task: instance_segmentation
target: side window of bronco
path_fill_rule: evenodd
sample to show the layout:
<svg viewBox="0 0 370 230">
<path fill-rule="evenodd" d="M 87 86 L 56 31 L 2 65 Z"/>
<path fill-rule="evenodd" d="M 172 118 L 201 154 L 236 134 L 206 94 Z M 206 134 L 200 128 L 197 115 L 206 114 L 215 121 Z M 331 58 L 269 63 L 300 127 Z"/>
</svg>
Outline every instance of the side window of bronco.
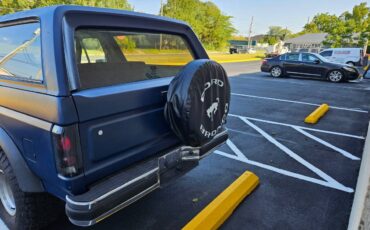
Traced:
<svg viewBox="0 0 370 230">
<path fill-rule="evenodd" d="M 22 24 L 4 27 L 0 27 L 0 77 L 9 79 L 30 81 L 35 82 L 42 82 L 43 78 L 41 58 L 40 23 L 28 23 L 26 24 Z"/>
<path fill-rule="evenodd" d="M 75 53 L 81 87 L 82 89 L 102 87 L 106 86 L 165 77 L 175 76 L 185 65 L 194 59 L 192 52 L 186 41 L 179 35 L 131 31 L 92 29 L 78 29 L 75 33 Z"/>
</svg>

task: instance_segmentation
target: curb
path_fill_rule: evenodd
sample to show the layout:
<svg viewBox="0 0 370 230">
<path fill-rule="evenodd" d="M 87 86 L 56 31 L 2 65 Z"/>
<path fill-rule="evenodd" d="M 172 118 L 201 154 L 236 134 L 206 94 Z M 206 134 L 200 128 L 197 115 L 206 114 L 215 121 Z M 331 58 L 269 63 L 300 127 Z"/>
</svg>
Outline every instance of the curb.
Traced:
<svg viewBox="0 0 370 230">
<path fill-rule="evenodd" d="M 259 178 L 253 173 L 249 171 L 246 171 L 236 180 L 220 194 L 184 227 L 183 226 L 182 230 L 203 230 L 218 229 L 231 214 L 234 210 L 244 199 L 248 195 L 254 190 L 259 183 Z"/>
<path fill-rule="evenodd" d="M 353 202 L 350 216 L 348 226 L 348 230 L 356 230 L 360 229 L 360 225 L 362 216 L 365 210 L 364 211 L 365 206 L 366 198 L 368 192 L 370 173 L 370 121 L 369 124 L 366 138 L 363 152 L 361 165 L 355 191 L 354 199 Z"/>
</svg>

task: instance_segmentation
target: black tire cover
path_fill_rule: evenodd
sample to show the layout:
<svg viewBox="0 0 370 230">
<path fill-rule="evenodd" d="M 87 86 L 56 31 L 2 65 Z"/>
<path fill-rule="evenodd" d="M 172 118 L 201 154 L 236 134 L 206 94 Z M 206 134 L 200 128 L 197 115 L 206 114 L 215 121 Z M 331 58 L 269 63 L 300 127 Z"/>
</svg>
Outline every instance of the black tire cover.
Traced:
<svg viewBox="0 0 370 230">
<path fill-rule="evenodd" d="M 226 121 L 230 103 L 230 84 L 226 72 L 221 65 L 213 61 L 206 59 L 195 60 L 186 65 L 180 73 L 171 81 L 167 96 L 167 102 L 165 108 L 165 116 L 173 131 L 186 145 L 197 147 L 202 145 L 211 140 L 215 135 L 221 131 Z"/>
</svg>

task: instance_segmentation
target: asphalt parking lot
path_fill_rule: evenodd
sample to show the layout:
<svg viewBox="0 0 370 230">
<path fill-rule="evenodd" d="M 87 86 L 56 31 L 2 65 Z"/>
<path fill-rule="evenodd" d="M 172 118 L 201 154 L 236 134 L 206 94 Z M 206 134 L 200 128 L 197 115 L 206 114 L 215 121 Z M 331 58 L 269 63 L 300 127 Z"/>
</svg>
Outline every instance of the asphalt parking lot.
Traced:
<svg viewBox="0 0 370 230">
<path fill-rule="evenodd" d="M 188 174 L 96 225 L 91 229 L 180 229 L 241 174 L 247 169 L 260 176 L 260 184 L 254 192 L 245 199 L 230 218 L 223 224 L 222 229 L 346 229 L 353 199 L 369 117 L 370 80 L 364 80 L 358 83 L 343 83 L 335 84 L 323 81 L 306 80 L 291 78 L 273 79 L 266 74 L 260 73 L 241 74 L 229 65 L 225 67 L 231 75 L 238 75 L 230 79 L 232 87 L 232 103 L 227 125 L 230 132 L 230 140 L 213 154 L 203 160 L 199 166 Z M 328 103 L 331 109 L 315 126 L 303 123 L 304 118 L 321 103 Z M 59 222 L 52 225 L 49 229 L 78 229 L 62 217 Z M 258 66 L 255 62 L 250 66 Z"/>
</svg>

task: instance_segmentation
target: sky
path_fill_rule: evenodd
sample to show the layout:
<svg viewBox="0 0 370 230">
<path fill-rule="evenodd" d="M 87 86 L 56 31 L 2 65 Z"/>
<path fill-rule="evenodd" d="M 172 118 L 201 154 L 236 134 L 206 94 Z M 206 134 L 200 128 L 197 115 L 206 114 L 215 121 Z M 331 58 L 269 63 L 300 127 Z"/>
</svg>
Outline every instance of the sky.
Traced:
<svg viewBox="0 0 370 230">
<path fill-rule="evenodd" d="M 316 14 L 329 12 L 327 13 L 339 15 L 345 11 L 351 11 L 354 5 L 358 5 L 362 2 L 366 2 L 370 7 L 370 0 L 259 0 L 255 1 L 245 0 L 210 0 L 213 2 L 220 8 L 223 13 L 233 17 L 232 20 L 233 24 L 241 35 L 247 35 L 252 16 L 254 17 L 254 21 L 252 29 L 252 35 L 263 34 L 267 32 L 269 26 L 279 26 L 286 27 L 292 31 L 297 32 L 301 31 L 304 24 Z M 158 14 L 160 7 L 160 0 L 128 0 L 134 7 L 136 11 L 154 14 Z M 167 0 L 163 0 L 164 4 Z"/>
</svg>

